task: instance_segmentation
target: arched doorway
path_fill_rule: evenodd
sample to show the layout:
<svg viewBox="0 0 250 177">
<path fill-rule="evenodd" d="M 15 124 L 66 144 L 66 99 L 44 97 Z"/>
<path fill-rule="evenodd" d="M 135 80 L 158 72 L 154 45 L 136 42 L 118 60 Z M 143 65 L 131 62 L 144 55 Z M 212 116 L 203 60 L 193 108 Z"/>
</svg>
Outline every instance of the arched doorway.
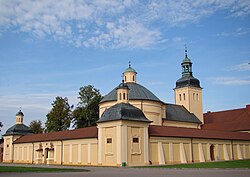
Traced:
<svg viewBox="0 0 250 177">
<path fill-rule="evenodd" d="M 215 147 L 216 146 L 212 145 L 210 147 L 210 155 L 211 161 L 214 161 L 215 159 Z"/>
<path fill-rule="evenodd" d="M 47 160 L 49 151 L 49 148 L 46 148 L 44 154 L 44 163 L 47 164 Z"/>
</svg>

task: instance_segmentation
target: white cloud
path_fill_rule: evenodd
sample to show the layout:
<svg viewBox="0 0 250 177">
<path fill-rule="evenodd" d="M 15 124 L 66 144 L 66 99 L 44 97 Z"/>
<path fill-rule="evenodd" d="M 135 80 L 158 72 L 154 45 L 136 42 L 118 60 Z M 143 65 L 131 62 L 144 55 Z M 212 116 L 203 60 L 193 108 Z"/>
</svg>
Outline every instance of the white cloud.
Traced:
<svg viewBox="0 0 250 177">
<path fill-rule="evenodd" d="M 248 62 L 242 63 L 234 66 L 233 65 L 232 70 L 241 71 L 250 71 L 250 61 Z"/>
<path fill-rule="evenodd" d="M 217 34 L 217 36 L 223 37 L 227 37 L 231 36 L 236 37 L 242 36 L 247 34 L 250 33 L 250 28 L 245 28 L 247 29 L 242 28 L 238 28 L 233 31 L 231 32 L 222 32 Z"/>
<path fill-rule="evenodd" d="M 235 77 L 216 77 L 214 78 L 210 78 L 210 79 L 214 84 L 223 85 L 238 86 L 246 85 L 250 85 L 250 78 L 248 77 L 241 77 L 243 78 Z"/>
<path fill-rule="evenodd" d="M 48 37 L 60 42 L 64 42 L 77 47 L 116 48 L 145 48 L 167 41 L 163 39 L 161 29 L 151 28 L 149 26 L 154 23 L 161 23 L 167 26 L 183 25 L 196 22 L 203 18 L 215 13 L 220 10 L 227 10 L 231 17 L 235 17 L 249 15 L 250 11 L 250 0 L 213 0 L 209 1 L 199 0 L 185 1 L 187 0 L 174 1 L 170 0 L 166 1 L 153 0 L 149 1 L 129 0 L 81 0 L 62 0 L 59 2 L 51 0 L 36 1 L 30 0 L 0 0 L 0 33 L 2 34 L 6 31 L 14 31 L 27 33 L 36 38 L 41 38 Z M 239 35 L 245 32 L 240 30 L 238 32 Z"/>
</svg>

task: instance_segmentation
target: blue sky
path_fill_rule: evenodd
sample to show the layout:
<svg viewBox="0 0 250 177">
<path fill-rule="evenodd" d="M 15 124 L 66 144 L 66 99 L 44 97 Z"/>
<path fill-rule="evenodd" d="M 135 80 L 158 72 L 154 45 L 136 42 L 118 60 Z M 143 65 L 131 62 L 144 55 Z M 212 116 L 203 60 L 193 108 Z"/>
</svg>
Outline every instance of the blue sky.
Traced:
<svg viewBox="0 0 250 177">
<path fill-rule="evenodd" d="M 56 96 L 68 97 L 70 104 L 76 105 L 79 88 L 91 84 L 98 88 L 104 96 L 121 82 L 121 74 L 127 68 L 129 60 L 138 73 L 138 82 L 150 90 L 164 102 L 174 103 L 174 89 L 176 80 L 181 77 L 181 63 L 184 56 L 184 44 L 188 45 L 188 55 L 193 63 L 193 75 L 199 79 L 203 88 L 203 111 L 215 111 L 243 107 L 250 102 L 250 42 L 250 0 L 214 0 L 208 1 L 202 0 L 158 1 L 154 0 L 148 1 L 130 0 L 118 1 L 99 0 L 73 1 L 61 0 L 60 2 L 51 0 L 37 1 L 0 0 L 0 115 L 0 119 L 3 123 L 2 134 L 15 123 L 15 115 L 21 106 L 25 116 L 24 122 L 27 126 L 31 120 L 41 119 L 45 123 L 46 117 Z"/>
</svg>

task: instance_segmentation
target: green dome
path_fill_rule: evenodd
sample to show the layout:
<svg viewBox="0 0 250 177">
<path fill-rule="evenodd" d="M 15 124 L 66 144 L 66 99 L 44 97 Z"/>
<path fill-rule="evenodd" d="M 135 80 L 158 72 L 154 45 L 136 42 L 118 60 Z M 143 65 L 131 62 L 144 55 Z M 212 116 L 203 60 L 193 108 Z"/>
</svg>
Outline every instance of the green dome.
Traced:
<svg viewBox="0 0 250 177">
<path fill-rule="evenodd" d="M 132 72 L 137 73 L 135 69 L 131 68 L 131 66 L 129 66 L 124 72 L 124 73 L 128 72 Z"/>
</svg>

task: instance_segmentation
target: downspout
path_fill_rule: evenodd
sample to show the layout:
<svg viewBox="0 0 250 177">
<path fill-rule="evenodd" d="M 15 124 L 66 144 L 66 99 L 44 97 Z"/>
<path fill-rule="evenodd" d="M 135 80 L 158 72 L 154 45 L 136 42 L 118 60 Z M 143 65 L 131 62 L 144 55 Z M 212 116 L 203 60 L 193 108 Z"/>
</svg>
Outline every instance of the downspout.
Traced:
<svg viewBox="0 0 250 177">
<path fill-rule="evenodd" d="M 34 143 L 32 143 L 32 165 L 34 162 Z"/>
<path fill-rule="evenodd" d="M 14 161 L 14 143 L 12 141 L 12 152 L 11 163 L 15 162 Z"/>
<path fill-rule="evenodd" d="M 61 165 L 63 165 L 63 152 L 64 154 L 63 149 L 63 141 L 61 139 Z"/>
<path fill-rule="evenodd" d="M 193 151 L 193 138 L 191 138 L 191 161 L 194 162 Z"/>
<path fill-rule="evenodd" d="M 232 160 L 234 160 L 234 151 L 233 144 L 233 140 L 231 140 L 231 146 L 232 150 L 231 148 L 232 154 Z"/>
</svg>

